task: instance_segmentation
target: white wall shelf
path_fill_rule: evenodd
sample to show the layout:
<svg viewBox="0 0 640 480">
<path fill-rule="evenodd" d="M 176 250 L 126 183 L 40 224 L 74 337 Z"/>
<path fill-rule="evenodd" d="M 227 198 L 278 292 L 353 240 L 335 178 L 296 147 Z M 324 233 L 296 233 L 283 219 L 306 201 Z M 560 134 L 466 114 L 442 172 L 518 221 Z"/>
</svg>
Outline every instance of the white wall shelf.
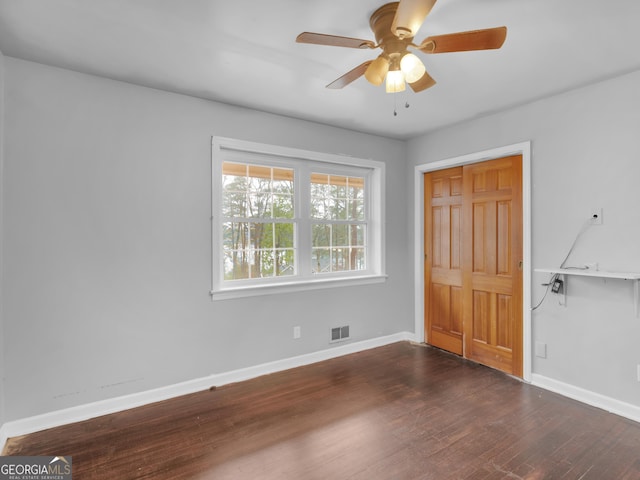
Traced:
<svg viewBox="0 0 640 480">
<path fill-rule="evenodd" d="M 536 268 L 536 272 L 561 275 L 563 282 L 563 287 L 561 304 L 565 306 L 566 284 L 566 280 L 564 277 L 568 275 L 609 279 L 613 279 L 630 280 L 634 282 L 634 306 L 636 318 L 640 315 L 640 273 L 628 272 L 618 272 L 594 270 L 559 268 L 553 268 L 549 269 L 543 268 Z"/>
</svg>

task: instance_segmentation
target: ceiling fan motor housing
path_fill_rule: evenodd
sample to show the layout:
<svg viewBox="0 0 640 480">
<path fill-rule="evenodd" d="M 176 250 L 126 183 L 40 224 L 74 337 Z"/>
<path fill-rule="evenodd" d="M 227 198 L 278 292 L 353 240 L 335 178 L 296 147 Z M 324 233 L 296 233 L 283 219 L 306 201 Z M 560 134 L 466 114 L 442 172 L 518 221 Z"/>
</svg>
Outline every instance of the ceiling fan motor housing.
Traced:
<svg viewBox="0 0 640 480">
<path fill-rule="evenodd" d="M 400 56 L 407 51 L 407 47 L 412 44 L 413 36 L 401 38 L 397 37 L 392 31 L 392 26 L 399 2 L 393 2 L 384 5 L 377 9 L 370 17 L 370 27 L 373 32 L 377 42 L 387 56 L 391 57 L 392 54 L 399 54 Z"/>
</svg>

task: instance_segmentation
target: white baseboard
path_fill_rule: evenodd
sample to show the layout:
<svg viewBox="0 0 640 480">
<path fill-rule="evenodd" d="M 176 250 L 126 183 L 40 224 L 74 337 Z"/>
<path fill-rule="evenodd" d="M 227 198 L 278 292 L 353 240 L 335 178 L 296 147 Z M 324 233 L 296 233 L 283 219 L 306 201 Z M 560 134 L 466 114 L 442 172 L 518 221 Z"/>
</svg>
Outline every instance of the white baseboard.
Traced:
<svg viewBox="0 0 640 480">
<path fill-rule="evenodd" d="M 575 386 L 537 374 L 532 374 L 532 384 L 545 389 L 612 413 L 640 423 L 640 406 L 631 404 Z"/>
<path fill-rule="evenodd" d="M 396 334 L 353 343 L 348 343 L 328 349 L 241 369 L 213 375 L 138 393 L 95 402 L 9 422 L 0 426 L 0 453 L 9 438 L 93 418 L 208 389 L 213 386 L 219 386 L 246 380 L 260 376 L 314 363 L 402 341 L 415 341 L 415 335 L 410 332 L 401 332 Z"/>
</svg>

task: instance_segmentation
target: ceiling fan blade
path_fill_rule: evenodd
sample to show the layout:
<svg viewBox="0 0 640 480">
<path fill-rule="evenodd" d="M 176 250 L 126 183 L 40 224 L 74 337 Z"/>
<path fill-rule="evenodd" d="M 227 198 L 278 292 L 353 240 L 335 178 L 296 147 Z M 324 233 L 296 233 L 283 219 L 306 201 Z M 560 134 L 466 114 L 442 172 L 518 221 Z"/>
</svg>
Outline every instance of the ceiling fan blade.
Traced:
<svg viewBox="0 0 640 480">
<path fill-rule="evenodd" d="M 307 32 L 303 32 L 297 36 L 296 41 L 298 43 L 304 43 L 322 45 L 344 47 L 361 49 L 368 48 L 372 49 L 377 47 L 373 41 L 354 38 L 317 33 Z"/>
<path fill-rule="evenodd" d="M 413 91 L 417 93 L 427 89 L 435 85 L 436 82 L 426 71 L 419 80 L 409 84 Z"/>
<path fill-rule="evenodd" d="M 340 89 L 348 85 L 363 75 L 369 66 L 373 61 L 366 61 L 332 82 L 326 86 L 326 88 L 335 89 Z"/>
<path fill-rule="evenodd" d="M 506 39 L 507 27 L 503 26 L 488 29 L 469 31 L 442 35 L 427 37 L 418 48 L 425 53 L 443 53 L 465 51 L 480 50 L 497 49 L 501 47 Z"/>
<path fill-rule="evenodd" d="M 401 39 L 406 38 L 414 37 L 437 0 L 400 0 L 392 25 L 391 29 L 394 34 Z"/>
</svg>

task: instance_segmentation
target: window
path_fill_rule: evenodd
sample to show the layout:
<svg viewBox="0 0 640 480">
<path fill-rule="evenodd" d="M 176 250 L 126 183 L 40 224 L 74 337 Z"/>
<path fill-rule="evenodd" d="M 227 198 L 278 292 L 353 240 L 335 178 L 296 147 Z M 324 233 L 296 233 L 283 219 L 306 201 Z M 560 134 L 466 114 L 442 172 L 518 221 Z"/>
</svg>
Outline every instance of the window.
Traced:
<svg viewBox="0 0 640 480">
<path fill-rule="evenodd" d="M 365 178 L 326 174 L 312 173 L 310 187 L 311 192 L 312 272 L 318 274 L 329 272 L 366 270 L 366 229 L 367 225 L 365 203 Z"/>
<path fill-rule="evenodd" d="M 383 188 L 384 164 L 373 161 L 213 137 L 212 155 L 212 236 L 213 242 L 212 295 L 214 299 L 351 284 L 370 283 L 384 281 L 383 242 Z"/>
</svg>

